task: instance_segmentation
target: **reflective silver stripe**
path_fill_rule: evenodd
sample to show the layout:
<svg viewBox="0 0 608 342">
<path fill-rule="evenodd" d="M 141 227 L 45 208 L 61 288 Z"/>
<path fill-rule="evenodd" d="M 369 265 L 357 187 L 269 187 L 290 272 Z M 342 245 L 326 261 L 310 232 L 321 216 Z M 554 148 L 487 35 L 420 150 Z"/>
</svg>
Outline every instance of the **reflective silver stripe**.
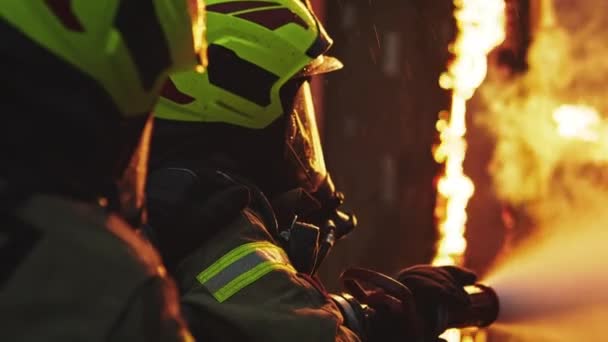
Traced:
<svg viewBox="0 0 608 342">
<path fill-rule="evenodd" d="M 223 302 L 242 289 L 272 271 L 281 270 L 295 273 L 284 251 L 280 248 L 268 242 L 256 242 L 239 246 L 226 254 L 212 265 L 198 275 L 197 278 L 201 284 L 205 286 L 214 296 L 218 301 Z"/>
</svg>

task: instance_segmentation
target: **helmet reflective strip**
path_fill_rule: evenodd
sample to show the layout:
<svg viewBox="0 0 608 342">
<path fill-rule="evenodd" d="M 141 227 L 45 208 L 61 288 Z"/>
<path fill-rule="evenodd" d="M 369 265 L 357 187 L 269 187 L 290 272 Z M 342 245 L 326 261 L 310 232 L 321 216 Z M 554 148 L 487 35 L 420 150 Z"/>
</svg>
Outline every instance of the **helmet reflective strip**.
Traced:
<svg viewBox="0 0 608 342">
<path fill-rule="evenodd" d="M 265 275 L 273 271 L 284 271 L 290 273 L 297 273 L 291 265 L 288 258 L 282 249 L 268 242 L 255 242 L 242 245 L 227 253 L 197 276 L 197 280 L 211 292 L 218 302 L 223 302 L 247 286 L 253 283 Z"/>
</svg>

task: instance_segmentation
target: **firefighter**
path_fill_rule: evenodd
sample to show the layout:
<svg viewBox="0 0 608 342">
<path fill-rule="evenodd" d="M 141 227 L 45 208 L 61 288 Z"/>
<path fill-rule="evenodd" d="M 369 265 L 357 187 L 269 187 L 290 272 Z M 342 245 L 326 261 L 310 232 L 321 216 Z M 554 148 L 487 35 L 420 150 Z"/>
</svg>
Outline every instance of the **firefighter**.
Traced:
<svg viewBox="0 0 608 342">
<path fill-rule="evenodd" d="M 168 72 L 204 67 L 204 7 L 202 1 L 166 0 L 151 1 L 107 0 L 38 1 L 4 0 L 0 6 L 0 67 L 2 71 L 2 124 L 0 130 L 0 341 L 191 341 L 192 337 L 181 317 L 175 288 L 154 249 L 140 237 L 126 219 L 134 223 L 143 217 L 141 207 L 152 110 Z"/>
<path fill-rule="evenodd" d="M 419 266 L 400 273 L 397 278 L 415 294 L 410 302 L 396 305 L 378 289 L 372 306 L 362 305 L 353 295 L 328 294 L 314 276 L 316 269 L 335 241 L 353 229 L 356 223 L 354 216 L 340 211 L 343 195 L 336 190 L 326 169 L 317 128 L 310 88 L 310 77 L 342 68 L 337 59 L 324 55 L 333 43 L 305 0 L 278 0 L 273 2 L 212 0 L 207 4 L 209 68 L 202 75 L 191 72 L 173 74 L 167 82 L 155 111 L 156 123 L 152 145 L 147 194 L 150 218 L 147 233 L 157 246 L 182 292 L 182 303 L 190 329 L 198 339 L 274 341 L 408 341 L 435 341 L 441 329 L 434 329 L 436 307 L 445 303 L 465 307 L 468 299 L 461 286 L 474 282 L 474 275 L 462 269 Z"/>
</svg>

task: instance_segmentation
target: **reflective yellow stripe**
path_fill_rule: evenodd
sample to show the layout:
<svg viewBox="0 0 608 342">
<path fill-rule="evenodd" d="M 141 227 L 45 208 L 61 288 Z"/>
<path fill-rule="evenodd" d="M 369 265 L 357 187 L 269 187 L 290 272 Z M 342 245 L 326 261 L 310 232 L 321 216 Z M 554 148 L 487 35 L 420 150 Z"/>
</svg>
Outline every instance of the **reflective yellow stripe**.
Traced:
<svg viewBox="0 0 608 342">
<path fill-rule="evenodd" d="M 277 248 L 276 246 L 268 242 L 256 242 L 242 245 L 232 250 L 226 254 L 213 264 L 202 272 L 197 276 L 197 280 L 202 283 L 206 282 L 211 278 L 218 274 L 220 271 L 224 269 L 237 260 L 259 248 Z"/>
<path fill-rule="evenodd" d="M 197 280 L 209 290 L 219 302 L 223 302 L 242 289 L 274 270 L 282 270 L 295 273 L 296 271 L 291 265 L 288 258 L 282 249 L 268 242 L 255 242 L 242 245 L 230 251 L 198 275 Z"/>
<path fill-rule="evenodd" d="M 223 302 L 239 291 L 273 270 L 284 270 L 288 272 L 295 273 L 295 269 L 291 266 L 286 264 L 280 264 L 272 261 L 268 261 L 258 265 L 255 267 L 237 277 L 219 290 L 213 293 L 214 297 L 220 302 Z"/>
</svg>

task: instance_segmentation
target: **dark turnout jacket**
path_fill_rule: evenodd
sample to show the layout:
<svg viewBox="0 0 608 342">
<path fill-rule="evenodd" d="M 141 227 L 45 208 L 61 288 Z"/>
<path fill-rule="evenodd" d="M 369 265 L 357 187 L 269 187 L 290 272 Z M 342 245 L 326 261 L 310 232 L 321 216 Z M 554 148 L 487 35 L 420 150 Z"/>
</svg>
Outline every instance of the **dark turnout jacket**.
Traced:
<svg viewBox="0 0 608 342">
<path fill-rule="evenodd" d="M 177 261 L 168 263 L 175 265 L 173 272 L 181 292 L 181 300 L 190 329 L 198 340 L 247 341 L 359 341 L 359 337 L 346 327 L 339 309 L 320 286 L 308 276 L 297 272 L 277 240 L 277 224 L 272 208 L 262 193 L 221 172 L 180 167 L 158 168 L 148 179 L 148 197 L 150 225 L 165 257 Z M 184 251 L 178 246 L 190 246 Z"/>
<path fill-rule="evenodd" d="M 119 217 L 107 214 L 104 208 L 56 196 L 44 195 L 32 195 L 14 208 L 0 211 L 0 319 L 0 341 L 155 341 L 180 342 L 193 340 L 181 318 L 174 284 L 168 277 L 156 251 Z"/>
</svg>

